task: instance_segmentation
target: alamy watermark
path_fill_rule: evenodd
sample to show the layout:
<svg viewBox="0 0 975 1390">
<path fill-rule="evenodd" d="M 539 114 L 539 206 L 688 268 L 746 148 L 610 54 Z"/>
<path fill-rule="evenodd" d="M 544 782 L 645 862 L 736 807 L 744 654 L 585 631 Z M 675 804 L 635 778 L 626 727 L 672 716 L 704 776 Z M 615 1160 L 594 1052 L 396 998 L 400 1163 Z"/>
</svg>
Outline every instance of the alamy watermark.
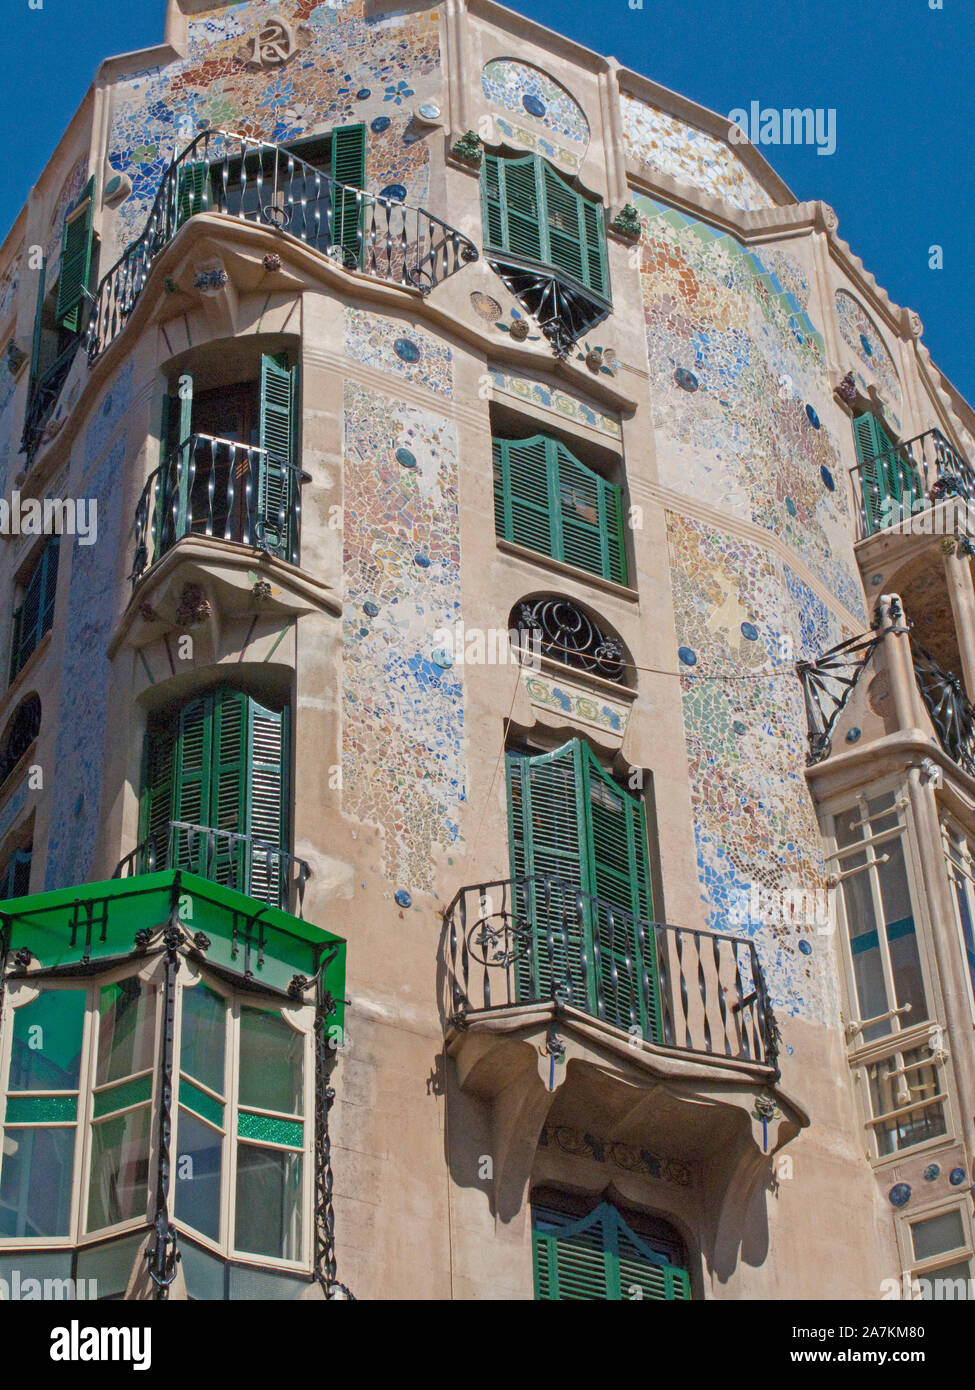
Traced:
<svg viewBox="0 0 975 1390">
<path fill-rule="evenodd" d="M 97 541 L 97 500 L 82 498 L 23 498 L 18 490 L 14 490 L 9 500 L 0 497 L 0 535 L 74 535 L 80 545 L 91 545 Z"/>
<path fill-rule="evenodd" d="M 8 1278 L 0 1277 L 0 1301 L 94 1301 L 98 1299 L 97 1280 L 46 1277 L 42 1279 L 29 1275 L 25 1276 L 20 1269 L 14 1268 Z"/>
<path fill-rule="evenodd" d="M 433 636 L 434 660 L 445 666 L 503 665 L 514 664 L 538 671 L 541 667 L 541 632 L 536 629 L 483 629 L 467 626 L 461 619 L 451 627 L 438 628 Z"/>
<path fill-rule="evenodd" d="M 759 100 L 752 100 L 748 109 L 736 108 L 727 114 L 731 125 L 728 135 L 731 144 L 776 145 L 815 145 L 818 155 L 832 155 L 836 149 L 836 108 L 830 108 L 763 108 Z"/>
</svg>

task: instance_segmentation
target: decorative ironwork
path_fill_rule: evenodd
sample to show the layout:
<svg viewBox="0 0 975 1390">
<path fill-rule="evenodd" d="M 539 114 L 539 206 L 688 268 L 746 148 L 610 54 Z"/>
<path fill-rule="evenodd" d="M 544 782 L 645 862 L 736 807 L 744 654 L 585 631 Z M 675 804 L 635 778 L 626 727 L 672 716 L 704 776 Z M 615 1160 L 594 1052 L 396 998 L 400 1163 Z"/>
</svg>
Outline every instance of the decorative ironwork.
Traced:
<svg viewBox="0 0 975 1390">
<path fill-rule="evenodd" d="M 604 633 L 592 618 L 570 599 L 559 596 L 544 596 L 535 600 L 517 605 L 508 626 L 522 634 L 537 633 L 542 653 L 563 664 L 623 684 L 625 674 L 623 647 L 619 640 Z"/>
<path fill-rule="evenodd" d="M 802 685 L 806 710 L 808 750 L 807 765 L 814 765 L 828 758 L 832 750 L 831 734 L 836 722 L 883 635 L 877 632 L 854 637 L 838 644 L 811 661 L 796 662 L 796 673 Z M 895 622 L 899 614 L 891 609 L 891 617 Z"/>
<path fill-rule="evenodd" d="M 339 262 L 368 276 L 428 292 L 467 263 L 478 260 L 479 252 L 469 238 L 426 210 L 342 184 L 280 146 L 221 129 L 209 129 L 195 138 L 164 173 L 143 232 L 99 282 L 87 337 L 88 359 L 93 362 L 122 331 L 144 287 L 154 261 L 184 223 L 196 213 L 209 212 L 276 227 L 280 234 L 304 243 L 326 256 L 337 250 Z"/>
<path fill-rule="evenodd" d="M 335 1091 L 329 1080 L 335 1061 L 335 1052 L 329 1046 L 327 1038 L 328 1019 L 335 1013 L 335 1000 L 323 986 L 321 969 L 316 977 L 315 1062 L 315 1113 L 316 1131 L 315 1154 L 315 1275 L 327 1298 L 355 1301 L 352 1292 L 338 1280 L 334 1227 L 333 1190 L 334 1182 L 331 1164 L 331 1140 L 328 1121 L 330 1111 L 335 1099 Z"/>
<path fill-rule="evenodd" d="M 163 992 L 163 1025 L 160 1049 L 157 1124 L 157 1165 L 153 1224 L 154 1238 L 147 1252 L 148 1272 L 154 1286 L 154 1299 L 167 1300 L 170 1287 L 176 1276 L 180 1256 L 176 1232 L 170 1223 L 169 1196 L 171 1170 L 170 1153 L 172 1137 L 173 1070 L 174 1063 L 176 979 L 179 967 L 179 949 L 183 936 L 179 921 L 179 875 L 173 883 L 169 924 L 162 935 L 166 950 Z"/>
<path fill-rule="evenodd" d="M 21 759 L 38 737 L 41 723 L 41 703 L 37 694 L 31 693 L 19 704 L 7 726 L 3 747 L 0 753 L 0 786 L 1 788 Z"/>
<path fill-rule="evenodd" d="M 119 862 L 112 877 L 121 878 L 172 868 L 187 870 L 286 911 L 296 908 L 296 915 L 302 916 L 305 886 L 311 871 L 307 862 L 270 843 L 252 835 L 177 821 L 169 821 L 166 830 L 142 842 Z"/>
<path fill-rule="evenodd" d="M 964 772 L 975 778 L 975 709 L 967 696 L 960 678 L 953 673 L 944 671 L 927 650 L 912 641 L 913 666 L 918 687 L 934 727 L 940 746 Z"/>
<path fill-rule="evenodd" d="M 131 577 L 133 584 L 178 541 L 188 535 L 214 537 L 257 549 L 298 564 L 301 502 L 300 485 L 308 477 L 294 465 L 270 459 L 267 450 L 224 439 L 196 433 L 183 442 L 148 477 L 135 512 L 135 552 Z"/>
<path fill-rule="evenodd" d="M 82 341 L 81 335 L 74 338 L 40 379 L 33 383 L 27 406 L 20 452 L 25 453 L 29 465 L 36 453 L 51 415 L 56 407 L 61 391 Z"/>
<path fill-rule="evenodd" d="M 861 539 L 888 528 L 909 525 L 912 517 L 950 496 L 967 502 L 975 498 L 975 470 L 938 429 L 932 429 L 904 442 L 899 443 L 853 470 L 859 479 L 859 523 L 858 534 Z"/>
<path fill-rule="evenodd" d="M 477 1013 L 539 1002 L 554 1002 L 559 1010 L 570 1006 L 624 1028 L 657 1047 L 751 1062 L 778 1072 L 779 1033 L 756 949 L 749 939 L 642 920 L 560 878 L 535 876 L 501 880 L 461 888 L 445 912 L 445 959 L 451 1004 L 450 1024 L 464 1028 Z"/>
<path fill-rule="evenodd" d="M 521 264 L 492 256 L 488 263 L 506 286 L 538 324 L 558 359 L 564 359 L 582 337 L 608 316 L 611 307 L 582 286 L 574 284 L 554 270 Z"/>
</svg>

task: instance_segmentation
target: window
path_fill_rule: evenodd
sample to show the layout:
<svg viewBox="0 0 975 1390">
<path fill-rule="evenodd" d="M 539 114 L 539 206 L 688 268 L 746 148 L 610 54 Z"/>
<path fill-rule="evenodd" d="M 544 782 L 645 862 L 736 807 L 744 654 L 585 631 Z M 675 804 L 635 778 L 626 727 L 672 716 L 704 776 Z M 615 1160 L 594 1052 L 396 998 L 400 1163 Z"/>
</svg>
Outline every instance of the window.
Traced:
<svg viewBox="0 0 975 1390">
<path fill-rule="evenodd" d="M 906 1266 L 910 1266 L 912 1294 L 922 1301 L 967 1301 L 975 1297 L 971 1277 L 971 1262 L 972 1246 L 968 1216 L 960 1206 L 953 1206 L 906 1222 L 899 1235 Z"/>
<path fill-rule="evenodd" d="M 12 640 L 9 680 L 14 680 L 53 624 L 57 579 L 59 544 L 59 536 L 50 536 L 37 553 L 22 591 L 22 596 L 13 613 Z"/>
<path fill-rule="evenodd" d="M 140 842 L 143 870 L 182 867 L 279 907 L 287 908 L 289 893 L 289 721 L 287 708 L 271 709 L 240 691 L 223 686 L 188 701 L 174 711 L 152 718 L 146 735 Z"/>
<path fill-rule="evenodd" d="M 93 267 L 93 217 L 95 181 L 92 177 L 67 215 L 63 227 L 56 313 L 57 324 L 74 333 L 81 333 L 87 320 Z"/>
<path fill-rule="evenodd" d="M 861 1070 L 875 1157 L 889 1156 L 947 1133 L 944 1057 L 938 1024 L 933 1019 L 916 925 L 905 837 L 906 826 L 893 791 L 867 798 L 835 817 L 836 865 L 841 885 L 840 900 L 847 938 L 851 1012 L 851 1062 Z"/>
<path fill-rule="evenodd" d="M 4 901 L 28 895 L 29 889 L 32 855 L 32 844 L 13 851 L 0 873 L 0 900 Z"/>
<path fill-rule="evenodd" d="M 968 838 L 960 828 L 948 819 L 942 822 L 942 836 L 947 870 L 956 908 L 960 945 L 967 970 L 971 1006 L 975 1015 L 975 866 Z"/>
<path fill-rule="evenodd" d="M 0 1247 L 38 1241 L 76 1244 L 146 1224 L 154 1209 L 155 1140 L 161 1087 L 159 1069 L 162 988 L 145 972 L 76 987 L 13 987 L 9 1001 L 9 1075 L 0 1154 Z M 241 995 L 215 979 L 194 978 L 182 972 L 176 990 L 175 1069 L 170 1200 L 176 1227 L 217 1252 L 250 1262 L 309 1266 L 311 1245 L 313 1010 L 305 1006 L 282 1008 L 252 991 Z"/>
<path fill-rule="evenodd" d="M 549 999 L 562 992 L 574 1006 L 651 1039 L 659 1037 L 660 1019 L 655 936 L 648 924 L 653 920 L 646 815 L 643 799 L 627 792 L 601 768 L 588 745 L 576 738 L 554 752 L 533 756 L 513 750 L 507 757 L 509 828 L 512 878 L 526 886 L 520 894 L 532 948 L 518 959 L 516 974 L 519 1002 Z"/>
<path fill-rule="evenodd" d="M 134 571 L 138 575 L 186 535 L 205 535 L 260 548 L 290 562 L 297 563 L 300 473 L 295 461 L 296 447 L 297 368 L 289 367 L 286 355 L 262 355 L 258 379 L 194 392 L 191 375 L 181 373 L 177 392 L 164 400 L 163 463 L 147 484 L 137 516 L 137 547 Z"/>
<path fill-rule="evenodd" d="M 604 301 L 610 301 L 602 204 L 575 190 L 540 156 L 504 157 L 485 153 L 482 164 L 482 192 L 485 250 L 515 256 L 519 261 L 547 266 L 569 276 Z"/>
<path fill-rule="evenodd" d="M 869 535 L 899 522 L 925 500 L 922 481 L 910 459 L 898 457 L 895 442 L 891 440 L 878 419 L 871 412 L 856 417 L 853 422 L 854 440 L 860 477 L 865 535 Z"/>
<path fill-rule="evenodd" d="M 627 661 L 622 641 L 579 605 L 562 595 L 544 594 L 517 604 L 509 616 L 509 632 L 516 632 L 523 660 L 526 652 L 534 658 L 537 652 L 543 657 L 564 667 L 623 686 L 632 686 L 633 664 Z"/>
<path fill-rule="evenodd" d="M 652 1222 L 629 1212 L 625 1216 L 614 1204 L 604 1201 L 587 1213 L 582 1204 L 560 1199 L 559 1194 L 546 1194 L 532 1201 L 532 1233 L 535 1300 L 546 1301 L 592 1300 L 603 1301 L 646 1300 L 660 1301 L 691 1300 L 690 1282 L 682 1243 L 676 1233 L 662 1221 Z"/>
<path fill-rule="evenodd" d="M 496 535 L 620 584 L 627 583 L 621 490 L 579 461 L 562 442 L 541 433 L 524 440 L 493 439 L 495 513 Z"/>
<path fill-rule="evenodd" d="M 41 716 L 41 703 L 36 693 L 31 693 L 20 702 L 7 724 L 0 747 L 0 790 L 23 757 L 35 742 L 40 732 Z"/>
</svg>

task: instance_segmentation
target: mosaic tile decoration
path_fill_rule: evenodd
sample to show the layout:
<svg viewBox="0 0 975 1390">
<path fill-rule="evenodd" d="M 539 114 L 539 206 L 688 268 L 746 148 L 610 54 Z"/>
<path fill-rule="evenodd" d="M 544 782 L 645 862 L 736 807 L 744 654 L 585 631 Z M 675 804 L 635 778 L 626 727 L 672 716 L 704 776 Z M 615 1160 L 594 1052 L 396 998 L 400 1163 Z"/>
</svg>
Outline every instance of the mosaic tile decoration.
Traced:
<svg viewBox="0 0 975 1390">
<path fill-rule="evenodd" d="M 100 800 L 108 716 L 107 693 L 111 670 L 106 648 L 116 614 L 119 592 L 118 547 L 110 542 L 85 546 L 72 543 L 70 586 L 65 630 L 70 635 L 64 649 L 60 702 L 57 717 L 57 743 L 58 791 L 54 799 L 48 846 L 45 891 L 87 881 L 100 823 Z M 127 435 L 116 431 L 113 446 L 95 475 L 85 484 L 84 495 L 96 504 L 100 537 L 110 538 L 122 535 L 122 504 Z"/>
<path fill-rule="evenodd" d="M 728 145 L 722 141 L 644 102 L 621 93 L 624 146 L 627 154 L 657 171 L 743 210 L 751 210 L 775 206 L 775 201 L 760 185 Z"/>
<path fill-rule="evenodd" d="M 856 361 L 852 363 L 843 362 L 843 367 L 851 366 L 858 386 L 862 394 L 866 395 L 870 385 L 874 385 L 886 408 L 885 413 L 896 429 L 900 430 L 900 422 L 896 413 L 902 402 L 900 382 L 894 361 L 877 327 L 856 299 L 846 291 L 839 289 L 835 293 L 835 303 L 838 323 L 843 340 L 855 355 Z"/>
<path fill-rule="evenodd" d="M 436 10 L 364 19 L 364 0 L 275 0 L 247 0 L 243 3 L 201 14 L 189 25 L 189 50 L 185 59 L 135 75 L 114 88 L 109 157 L 112 168 L 132 179 L 133 192 L 119 210 L 118 250 L 141 232 L 149 207 L 175 148 L 182 149 L 198 131 L 212 125 L 280 143 L 339 125 L 367 122 L 367 190 L 375 192 L 394 182 L 406 186 L 408 203 L 425 204 L 428 191 L 428 150 L 421 136 L 410 128 L 413 107 L 440 94 L 439 22 Z M 295 50 L 283 66 L 266 70 L 247 62 L 247 44 L 270 14 L 283 17 L 295 28 Z"/>
<path fill-rule="evenodd" d="M 643 219 L 641 276 L 646 322 L 651 395 L 660 443 L 658 454 L 661 485 L 718 504 L 727 514 L 759 525 L 784 540 L 849 611 L 867 618 L 852 547 L 853 523 L 842 486 L 842 454 L 824 419 L 831 398 L 823 340 L 802 306 L 801 297 L 785 287 L 767 261 L 724 232 L 643 196 L 630 193 Z M 801 268 L 792 262 L 791 283 L 801 280 Z"/>
<path fill-rule="evenodd" d="M 0 279 L 0 321 L 1 323 L 14 308 L 20 283 L 21 269 L 23 254 L 23 245 L 20 246 L 11 259 Z"/>
<path fill-rule="evenodd" d="M 563 391 L 539 382 L 511 374 L 499 369 L 492 369 L 490 373 L 494 387 L 499 392 L 530 402 L 534 405 L 550 411 L 568 421 L 586 426 L 619 440 L 623 437 L 620 421 L 607 413 L 598 410 Z"/>
<path fill-rule="evenodd" d="M 458 843 L 460 806 L 466 798 L 462 669 L 444 669 L 432 659 L 437 629 L 453 629 L 460 616 L 460 570 L 456 434 L 454 425 L 438 416 L 347 381 L 345 388 L 345 483 L 344 487 L 342 799 L 343 811 L 384 829 L 382 871 L 390 880 L 426 892 L 434 889 L 433 849 Z M 406 450 L 415 465 L 405 469 L 396 456 Z"/>
<path fill-rule="evenodd" d="M 483 69 L 481 79 L 482 92 L 487 101 L 517 116 L 518 124 L 497 118 L 499 128 L 507 139 L 572 168 L 580 168 L 589 143 L 590 128 L 584 112 L 578 102 L 550 75 L 537 67 L 511 59 L 502 58 L 489 61 Z"/>
<path fill-rule="evenodd" d="M 50 219 L 48 235 L 44 247 L 44 260 L 48 270 L 48 284 L 53 283 L 53 273 L 59 266 L 64 218 L 81 193 L 87 181 L 88 173 L 88 157 L 86 153 L 77 160 L 64 182 Z M 100 196 L 101 189 L 96 190 Z"/>
<path fill-rule="evenodd" d="M 406 327 L 402 323 L 382 318 L 372 313 L 346 306 L 344 348 L 346 357 L 378 370 L 405 378 L 414 384 L 444 396 L 453 395 L 452 353 L 450 347 L 425 331 L 413 325 Z"/>
<path fill-rule="evenodd" d="M 625 734 L 631 707 L 625 701 L 608 700 L 601 695 L 595 697 L 591 689 L 575 686 L 563 680 L 526 672 L 521 676 L 531 704 L 545 710 L 568 715 L 576 723 L 582 723 L 610 734 L 620 742 Z"/>
<path fill-rule="evenodd" d="M 827 1023 L 835 1021 L 837 1006 L 828 935 L 767 910 L 768 894 L 804 893 L 808 902 L 822 901 L 825 877 L 819 829 L 804 775 L 806 729 L 802 691 L 794 672 L 794 660 L 842 640 L 836 620 L 781 562 L 760 548 L 670 512 L 667 521 L 678 642 L 696 656 L 694 667 L 682 667 L 681 686 L 700 886 L 709 929 L 748 935 L 756 940 L 775 1009 Z M 815 948 L 809 957 L 799 949 L 801 940 Z"/>
</svg>

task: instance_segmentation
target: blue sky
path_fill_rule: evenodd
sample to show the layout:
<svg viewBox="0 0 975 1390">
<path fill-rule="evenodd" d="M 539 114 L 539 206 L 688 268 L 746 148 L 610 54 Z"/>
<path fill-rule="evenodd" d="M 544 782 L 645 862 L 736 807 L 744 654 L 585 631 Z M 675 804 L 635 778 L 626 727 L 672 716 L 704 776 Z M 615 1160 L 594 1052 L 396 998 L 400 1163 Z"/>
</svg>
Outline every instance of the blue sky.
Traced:
<svg viewBox="0 0 975 1390">
<path fill-rule="evenodd" d="M 724 114 L 757 100 L 769 108 L 834 108 L 838 146 L 831 156 L 819 156 L 811 145 L 765 149 L 773 166 L 800 199 L 823 198 L 837 210 L 840 232 L 896 303 L 916 309 L 925 324 L 924 340 L 938 366 L 975 404 L 975 365 L 969 326 L 975 319 L 975 201 L 970 188 L 971 134 L 975 126 L 975 86 L 971 79 L 971 54 L 975 38 L 974 0 L 905 0 L 643 0 L 643 9 L 629 9 L 629 0 L 519 0 L 513 8 Z M 0 189 L 0 224 L 5 233 L 81 100 L 102 57 L 161 42 L 166 8 L 162 0 L 42 0 L 42 9 L 30 9 L 28 0 L 5 0 L 5 44 L 0 65 L 6 96 L 5 178 Z M 929 268 L 929 246 L 943 248 L 943 270 Z"/>
</svg>

